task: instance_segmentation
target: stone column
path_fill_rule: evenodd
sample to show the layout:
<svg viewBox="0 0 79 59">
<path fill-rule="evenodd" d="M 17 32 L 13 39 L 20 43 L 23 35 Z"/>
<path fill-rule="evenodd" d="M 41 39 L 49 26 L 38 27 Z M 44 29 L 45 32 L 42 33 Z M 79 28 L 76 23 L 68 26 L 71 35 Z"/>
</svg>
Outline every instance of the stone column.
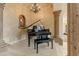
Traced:
<svg viewBox="0 0 79 59">
<path fill-rule="evenodd" d="M 0 47 L 4 47 L 6 45 L 4 41 L 3 40 L 3 14 L 4 4 L 2 3 L 0 3 Z"/>
<path fill-rule="evenodd" d="M 59 35 L 59 28 L 60 22 L 59 24 L 60 19 L 58 18 L 60 18 L 61 10 L 58 10 L 53 12 L 54 16 L 54 34 L 55 42 L 57 42 L 62 45 L 63 43 L 63 42 Z"/>
</svg>

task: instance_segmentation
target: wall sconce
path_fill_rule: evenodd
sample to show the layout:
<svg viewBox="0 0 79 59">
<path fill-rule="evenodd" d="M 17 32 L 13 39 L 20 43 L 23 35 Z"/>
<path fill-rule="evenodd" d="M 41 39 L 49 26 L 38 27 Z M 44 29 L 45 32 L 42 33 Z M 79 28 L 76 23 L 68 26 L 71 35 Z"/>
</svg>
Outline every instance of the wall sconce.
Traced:
<svg viewBox="0 0 79 59">
<path fill-rule="evenodd" d="M 36 3 L 32 4 L 32 6 L 31 11 L 35 13 L 39 12 L 40 9 L 37 3 Z"/>
</svg>

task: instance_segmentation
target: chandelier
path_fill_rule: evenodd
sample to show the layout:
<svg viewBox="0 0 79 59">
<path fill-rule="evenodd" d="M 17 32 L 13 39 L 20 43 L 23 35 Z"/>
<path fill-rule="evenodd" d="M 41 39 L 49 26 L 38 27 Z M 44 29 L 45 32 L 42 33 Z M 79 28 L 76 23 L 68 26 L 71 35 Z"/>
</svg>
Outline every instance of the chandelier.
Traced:
<svg viewBox="0 0 79 59">
<path fill-rule="evenodd" d="M 36 3 L 32 4 L 32 6 L 31 11 L 35 13 L 39 12 L 40 9 L 37 3 Z"/>
</svg>

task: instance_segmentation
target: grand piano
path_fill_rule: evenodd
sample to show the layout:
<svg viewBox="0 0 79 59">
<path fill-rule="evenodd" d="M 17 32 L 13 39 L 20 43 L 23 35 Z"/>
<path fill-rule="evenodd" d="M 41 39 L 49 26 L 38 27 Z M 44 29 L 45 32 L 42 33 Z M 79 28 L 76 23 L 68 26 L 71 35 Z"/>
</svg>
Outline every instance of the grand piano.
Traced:
<svg viewBox="0 0 79 59">
<path fill-rule="evenodd" d="M 38 33 L 43 34 L 51 35 L 51 31 L 50 33 L 49 29 L 45 29 L 40 32 L 35 32 L 33 28 L 32 29 L 28 29 L 28 28 L 32 26 L 36 23 L 40 21 L 40 20 L 37 21 L 27 27 L 27 31 L 28 37 L 28 47 L 30 47 L 30 41 L 32 37 L 37 35 Z"/>
</svg>

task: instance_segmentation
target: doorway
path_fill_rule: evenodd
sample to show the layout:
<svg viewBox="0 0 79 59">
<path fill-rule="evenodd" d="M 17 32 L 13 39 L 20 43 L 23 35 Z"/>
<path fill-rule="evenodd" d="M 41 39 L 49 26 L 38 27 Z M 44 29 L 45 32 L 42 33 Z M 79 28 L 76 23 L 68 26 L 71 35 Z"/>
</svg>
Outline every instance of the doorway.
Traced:
<svg viewBox="0 0 79 59">
<path fill-rule="evenodd" d="M 54 38 L 56 39 L 54 39 L 57 45 L 57 47 L 56 45 L 58 54 L 59 55 L 67 55 L 67 30 L 68 30 L 67 26 L 68 28 L 67 23 L 67 4 L 63 4 L 59 3 L 58 5 L 57 2 L 54 6 L 54 10 L 55 9 L 53 13 L 54 15 Z M 60 49 L 61 52 L 59 52 Z M 61 53 L 62 51 L 62 54 Z"/>
</svg>

